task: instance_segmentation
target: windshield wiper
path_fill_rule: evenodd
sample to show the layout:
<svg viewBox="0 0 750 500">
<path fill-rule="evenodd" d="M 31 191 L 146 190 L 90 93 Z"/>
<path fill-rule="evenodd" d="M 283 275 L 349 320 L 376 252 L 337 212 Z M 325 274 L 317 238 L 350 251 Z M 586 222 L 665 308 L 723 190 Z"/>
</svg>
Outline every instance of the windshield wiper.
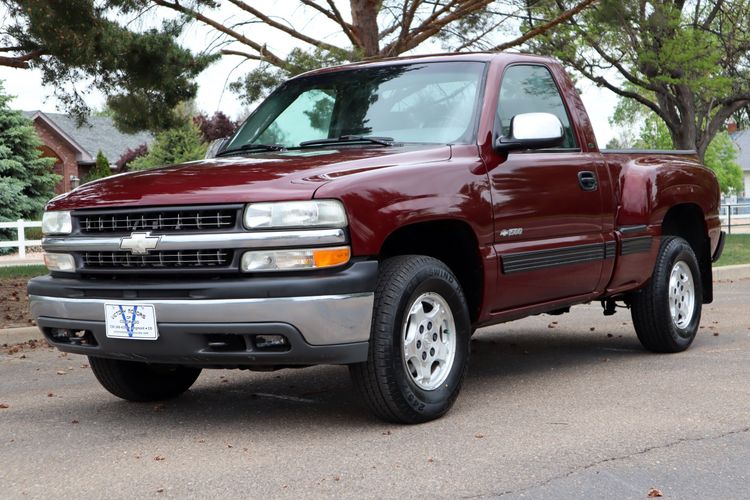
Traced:
<svg viewBox="0 0 750 500">
<path fill-rule="evenodd" d="M 218 152 L 215 156 L 223 156 L 228 154 L 240 152 L 264 151 L 282 151 L 286 149 L 284 145 L 278 144 L 270 144 L 254 143 L 250 143 L 237 147 Z"/>
<path fill-rule="evenodd" d="M 347 143 L 365 143 L 376 144 L 384 146 L 394 146 L 394 139 L 390 137 L 364 136 L 357 135 L 344 135 L 337 138 L 318 139 L 314 140 L 304 141 L 299 144 L 300 148 L 324 145 Z"/>
</svg>

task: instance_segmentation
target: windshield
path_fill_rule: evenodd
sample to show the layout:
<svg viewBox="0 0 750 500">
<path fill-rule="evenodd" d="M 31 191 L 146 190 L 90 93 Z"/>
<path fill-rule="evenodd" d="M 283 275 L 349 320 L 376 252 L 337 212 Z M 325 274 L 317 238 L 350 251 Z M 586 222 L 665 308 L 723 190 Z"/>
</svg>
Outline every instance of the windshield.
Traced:
<svg viewBox="0 0 750 500">
<path fill-rule="evenodd" d="M 226 151 L 245 147 L 248 151 L 251 144 L 279 145 L 289 148 L 299 147 L 302 142 L 340 138 L 345 141 L 354 136 L 386 137 L 402 143 L 471 143 L 474 139 L 477 108 L 485 64 L 480 62 L 438 62 L 430 63 L 396 65 L 336 71 L 292 80 L 284 84 L 259 106 L 238 131 L 227 146 Z"/>
</svg>

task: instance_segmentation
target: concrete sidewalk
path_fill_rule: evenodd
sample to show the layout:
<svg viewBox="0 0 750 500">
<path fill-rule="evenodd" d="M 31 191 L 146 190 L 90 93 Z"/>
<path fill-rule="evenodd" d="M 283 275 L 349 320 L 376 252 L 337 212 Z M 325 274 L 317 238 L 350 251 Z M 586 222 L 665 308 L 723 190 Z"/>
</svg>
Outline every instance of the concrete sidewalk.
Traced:
<svg viewBox="0 0 750 500">
<path fill-rule="evenodd" d="M 713 267 L 713 273 L 714 281 L 737 280 L 750 278 L 750 264 L 739 264 L 741 265 L 736 265 L 717 267 Z"/>
<path fill-rule="evenodd" d="M 14 328 L 0 329 L 0 346 L 7 344 L 10 346 L 18 344 L 21 344 L 30 340 L 42 340 L 45 338 L 37 326 L 32 327 L 26 327 Z"/>
</svg>

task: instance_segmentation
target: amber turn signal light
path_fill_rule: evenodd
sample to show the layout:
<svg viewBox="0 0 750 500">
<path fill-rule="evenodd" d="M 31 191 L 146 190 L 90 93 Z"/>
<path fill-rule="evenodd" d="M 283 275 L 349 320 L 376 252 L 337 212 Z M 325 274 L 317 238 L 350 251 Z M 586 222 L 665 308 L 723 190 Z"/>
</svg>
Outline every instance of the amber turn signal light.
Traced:
<svg viewBox="0 0 750 500">
<path fill-rule="evenodd" d="M 314 264 L 315 268 L 321 268 L 337 266 L 347 263 L 350 259 L 350 247 L 338 247 L 336 248 L 332 248 L 318 249 L 313 251 Z"/>
</svg>

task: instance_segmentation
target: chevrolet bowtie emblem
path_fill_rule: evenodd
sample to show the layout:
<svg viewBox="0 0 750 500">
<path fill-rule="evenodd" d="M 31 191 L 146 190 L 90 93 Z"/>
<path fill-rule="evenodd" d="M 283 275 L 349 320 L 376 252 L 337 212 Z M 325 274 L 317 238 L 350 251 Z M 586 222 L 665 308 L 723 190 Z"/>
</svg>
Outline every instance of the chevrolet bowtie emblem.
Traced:
<svg viewBox="0 0 750 500">
<path fill-rule="evenodd" d="M 132 254 L 143 255 L 156 248 L 162 236 L 150 236 L 150 232 L 134 232 L 128 237 L 124 237 L 121 239 L 120 248 L 123 250 L 129 250 Z"/>
</svg>

